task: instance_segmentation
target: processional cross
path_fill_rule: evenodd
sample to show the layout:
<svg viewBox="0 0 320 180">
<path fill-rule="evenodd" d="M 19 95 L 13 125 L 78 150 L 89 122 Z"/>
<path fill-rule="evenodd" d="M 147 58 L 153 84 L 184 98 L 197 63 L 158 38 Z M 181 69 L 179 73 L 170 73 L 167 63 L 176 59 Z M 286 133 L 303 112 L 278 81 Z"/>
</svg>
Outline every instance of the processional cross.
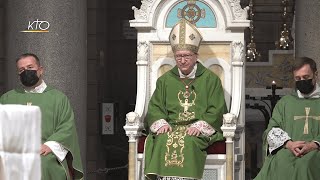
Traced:
<svg viewBox="0 0 320 180">
<path fill-rule="evenodd" d="M 294 120 L 296 120 L 305 119 L 304 132 L 304 134 L 308 134 L 308 122 L 309 118 L 316 120 L 320 120 L 320 116 L 309 116 L 310 111 L 310 107 L 305 107 L 306 116 L 294 116 Z"/>
</svg>

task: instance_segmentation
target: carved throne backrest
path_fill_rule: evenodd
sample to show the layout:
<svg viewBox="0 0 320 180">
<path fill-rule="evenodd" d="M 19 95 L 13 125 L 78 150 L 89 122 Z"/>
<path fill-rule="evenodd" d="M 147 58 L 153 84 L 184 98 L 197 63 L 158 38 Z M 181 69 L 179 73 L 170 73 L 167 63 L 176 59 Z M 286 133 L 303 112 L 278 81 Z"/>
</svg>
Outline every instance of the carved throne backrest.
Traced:
<svg viewBox="0 0 320 180">
<path fill-rule="evenodd" d="M 219 1 L 205 0 L 192 0 L 178 1 L 170 0 L 166 1 L 156 0 L 143 0 L 140 9 L 133 7 L 135 19 L 130 21 L 130 26 L 135 27 L 138 31 L 137 37 L 138 45 L 137 65 L 138 67 L 138 87 L 137 102 L 135 111 L 143 119 L 147 110 L 148 102 L 155 87 L 156 79 L 165 72 L 175 65 L 172 52 L 168 38 L 172 27 L 182 18 L 184 18 L 195 24 L 204 38 L 199 50 L 199 60 L 207 67 L 216 73 L 221 79 L 225 92 L 225 97 L 228 106 L 231 110 L 232 78 L 233 61 L 243 61 L 243 57 L 235 59 L 232 54 L 234 50 L 233 43 L 238 42 L 244 45 L 244 29 L 250 25 L 247 19 L 247 9 L 242 9 L 240 5 L 240 0 L 223 0 Z"/>
</svg>

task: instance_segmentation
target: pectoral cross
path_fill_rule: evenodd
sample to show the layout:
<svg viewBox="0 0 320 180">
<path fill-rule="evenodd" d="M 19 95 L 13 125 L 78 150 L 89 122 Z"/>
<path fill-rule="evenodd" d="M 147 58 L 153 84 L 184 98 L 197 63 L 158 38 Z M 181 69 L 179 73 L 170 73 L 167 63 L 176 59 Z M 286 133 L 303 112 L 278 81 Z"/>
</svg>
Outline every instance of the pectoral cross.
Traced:
<svg viewBox="0 0 320 180">
<path fill-rule="evenodd" d="M 27 106 L 31 106 L 32 104 L 32 102 L 27 102 Z"/>
<path fill-rule="evenodd" d="M 309 116 L 310 108 L 311 107 L 305 107 L 306 116 L 294 116 L 294 120 L 296 120 L 305 119 L 304 132 L 304 134 L 308 134 L 308 122 L 309 118 L 316 120 L 320 120 L 320 116 Z"/>
<path fill-rule="evenodd" d="M 189 106 L 190 108 L 193 104 L 194 106 L 194 102 L 190 103 L 188 103 L 188 98 L 187 100 L 186 98 L 184 103 L 180 103 L 181 106 L 184 107 L 184 111 L 185 113 L 188 112 Z"/>
</svg>

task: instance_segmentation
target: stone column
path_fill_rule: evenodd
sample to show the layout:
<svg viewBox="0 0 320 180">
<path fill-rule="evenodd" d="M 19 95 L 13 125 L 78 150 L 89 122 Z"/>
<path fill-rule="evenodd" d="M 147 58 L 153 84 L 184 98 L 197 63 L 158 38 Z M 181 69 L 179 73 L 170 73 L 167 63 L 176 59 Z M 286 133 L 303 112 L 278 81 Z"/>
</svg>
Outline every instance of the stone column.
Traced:
<svg viewBox="0 0 320 180">
<path fill-rule="evenodd" d="M 66 94 L 69 98 L 74 110 L 80 145 L 83 165 L 85 168 L 86 162 L 86 131 L 87 93 L 87 23 L 87 13 L 86 0 L 41 0 L 8 0 L 6 3 L 6 25 L 5 29 L 6 37 L 6 44 L 7 78 L 7 90 L 17 86 L 18 80 L 16 73 L 15 59 L 21 54 L 28 52 L 38 55 L 41 63 L 45 69 L 44 78 L 47 84 L 52 85 Z M 20 32 L 27 30 L 33 30 L 47 29 L 50 32 Z M 42 23 L 40 21 L 48 21 Z"/>
<path fill-rule="evenodd" d="M 319 49 L 320 45 L 320 32 L 319 34 L 320 26 L 320 0 L 296 0 L 295 3 L 296 3 L 295 29 L 295 56 L 306 56 L 312 58 L 316 61 L 318 65 L 318 70 L 320 66 L 320 53 Z"/>
</svg>

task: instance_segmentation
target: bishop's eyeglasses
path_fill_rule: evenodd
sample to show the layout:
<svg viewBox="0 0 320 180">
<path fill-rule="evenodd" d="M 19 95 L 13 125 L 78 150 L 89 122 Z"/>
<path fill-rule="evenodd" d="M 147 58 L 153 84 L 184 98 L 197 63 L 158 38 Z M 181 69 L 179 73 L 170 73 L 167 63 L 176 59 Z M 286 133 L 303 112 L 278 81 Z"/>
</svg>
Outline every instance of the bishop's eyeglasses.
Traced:
<svg viewBox="0 0 320 180">
<path fill-rule="evenodd" d="M 196 55 L 194 54 L 177 54 L 179 55 L 174 55 L 175 59 L 179 61 L 180 61 L 184 58 L 186 60 L 191 60 L 193 55 Z"/>
</svg>

